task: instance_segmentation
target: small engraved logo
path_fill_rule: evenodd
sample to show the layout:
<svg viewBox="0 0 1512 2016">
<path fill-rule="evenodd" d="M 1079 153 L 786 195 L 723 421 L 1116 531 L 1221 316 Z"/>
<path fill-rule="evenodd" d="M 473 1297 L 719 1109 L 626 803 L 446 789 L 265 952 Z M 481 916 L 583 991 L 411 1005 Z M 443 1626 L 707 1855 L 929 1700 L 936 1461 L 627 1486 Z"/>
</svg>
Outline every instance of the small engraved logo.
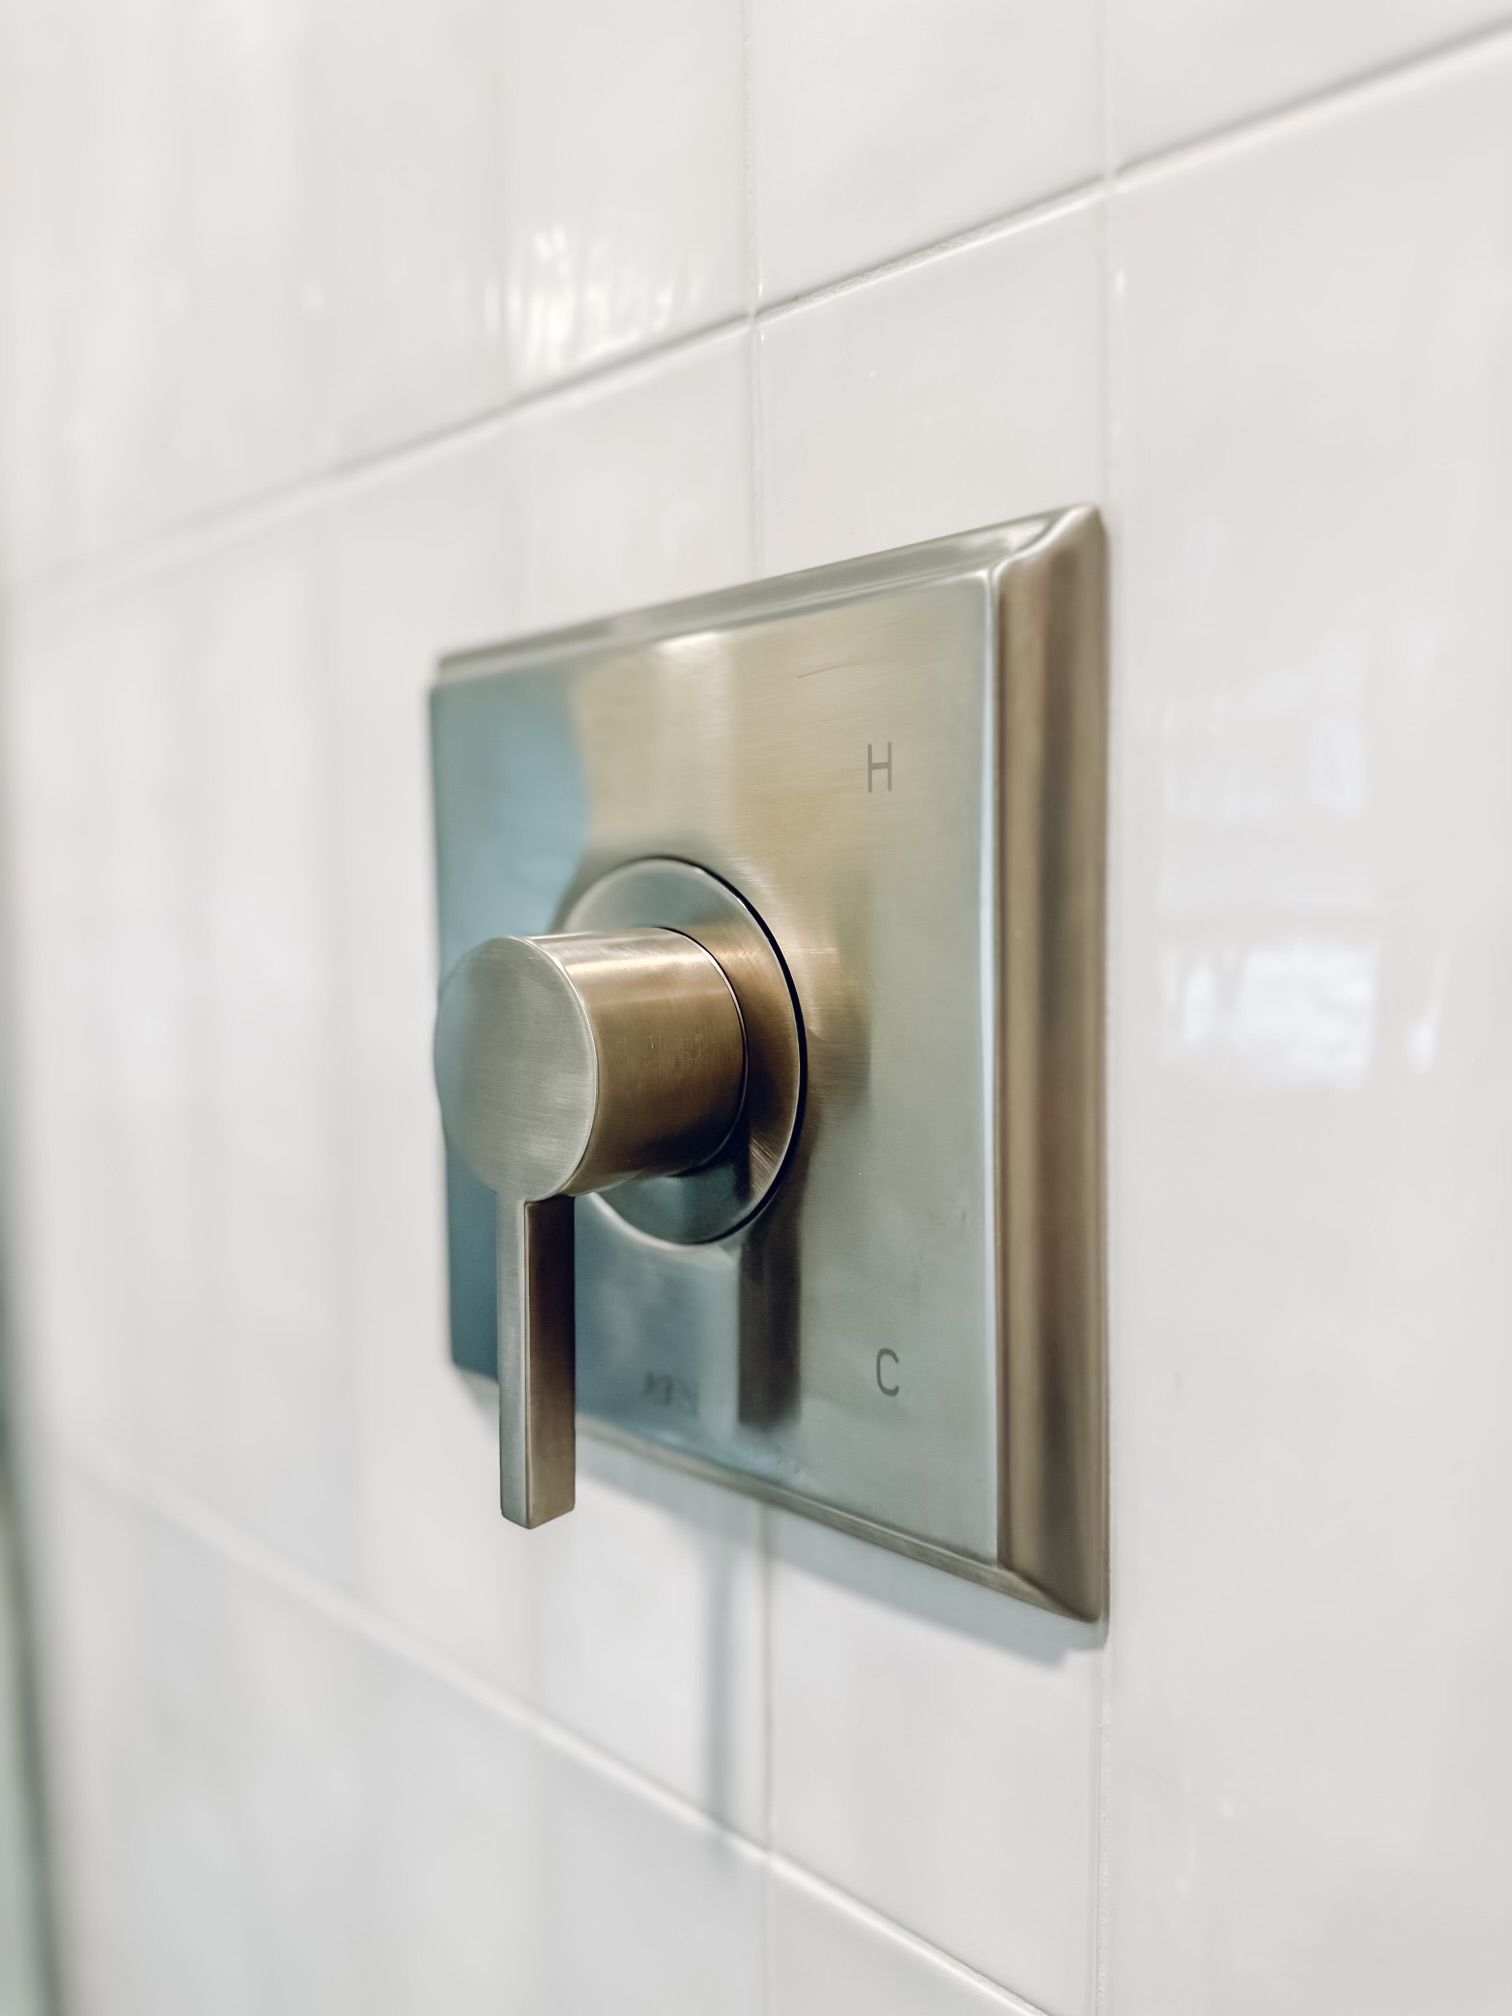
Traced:
<svg viewBox="0 0 1512 2016">
<path fill-rule="evenodd" d="M 699 1395 L 696 1383 L 665 1373 L 648 1371 L 644 1374 L 641 1392 L 642 1401 L 694 1419 L 699 1411 Z"/>
</svg>

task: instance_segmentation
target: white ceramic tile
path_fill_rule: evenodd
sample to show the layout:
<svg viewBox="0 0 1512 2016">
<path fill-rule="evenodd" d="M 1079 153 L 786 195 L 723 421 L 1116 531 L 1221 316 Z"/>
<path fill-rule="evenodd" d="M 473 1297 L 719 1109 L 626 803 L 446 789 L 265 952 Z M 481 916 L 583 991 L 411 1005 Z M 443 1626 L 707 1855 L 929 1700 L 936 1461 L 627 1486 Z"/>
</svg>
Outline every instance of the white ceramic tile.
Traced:
<svg viewBox="0 0 1512 2016">
<path fill-rule="evenodd" d="M 336 757 L 324 652 L 318 516 L 299 514 L 212 551 L 184 583 L 198 598 L 198 625 L 183 636 L 181 703 L 194 721 L 195 910 L 205 998 L 199 1034 L 208 1179 L 200 1207 L 207 1285 L 187 1445 L 161 1455 L 176 1478 L 295 1557 L 334 1575 L 350 1572 L 356 1522 L 352 1403 L 354 1377 L 344 1296 L 346 1229 L 340 1151 L 338 980 L 341 969 L 331 804 Z"/>
<path fill-rule="evenodd" d="M 1110 0 L 1110 55 L 1114 140 L 1119 160 L 1130 160 L 1322 91 L 1383 66 L 1396 64 L 1510 17 L 1506 0 L 1371 0 L 1369 5 L 1314 5 L 1308 0 Z"/>
<path fill-rule="evenodd" d="M 450 1695 L 423 1674 L 386 1664 L 376 1705 L 377 1797 L 373 1890 L 384 1914 L 385 1983 L 377 2006 L 422 2016 L 439 2008 L 490 2016 L 501 2008 L 557 2016 L 610 2008 L 641 2016 L 708 2009 L 716 2016 L 757 2016 L 762 2008 L 762 1867 L 754 1850 L 531 1736 L 487 1707 Z"/>
<path fill-rule="evenodd" d="M 207 1231 L 213 1171 L 206 1120 L 205 997 L 195 874 L 201 835 L 195 814 L 200 784 L 195 712 L 185 673 L 196 639 L 198 580 L 175 570 L 105 593 L 88 611 L 88 626 L 73 636 L 68 729 L 70 744 L 93 752 L 91 840 L 84 864 L 95 927 L 89 938 L 92 1022 L 81 1038 L 80 1062 L 100 1087 L 80 1147 L 83 1177 L 60 1228 L 72 1252 L 108 1276 L 93 1325 L 59 1340 L 87 1377 L 89 1406 L 74 1424 L 136 1457 L 193 1464 L 203 1432 L 201 1374 L 223 1319 L 207 1265 Z"/>
<path fill-rule="evenodd" d="M 322 402 L 323 324 L 331 293 L 316 203 L 312 11 L 300 0 L 209 0 L 209 5 L 171 6 L 170 81 L 164 129 L 173 194 L 171 245 L 180 263 L 161 288 L 163 313 L 175 323 L 181 368 L 171 388 L 170 454 L 164 471 L 155 477 L 158 522 L 178 522 L 291 482 L 318 469 L 330 446 Z M 121 398 L 130 406 L 138 396 L 133 375 L 122 375 Z"/>
<path fill-rule="evenodd" d="M 632 8 L 604 0 L 562 0 L 550 6 L 507 0 L 504 19 L 503 191 L 504 323 L 511 383 L 529 388 L 740 313 L 746 305 L 742 24 L 739 0 L 643 0 Z"/>
<path fill-rule="evenodd" d="M 499 12 L 490 0 L 432 0 L 419 8 L 407 0 L 328 0 L 314 11 L 316 192 L 327 286 L 322 418 L 338 455 L 365 454 L 445 427 L 503 402 Z"/>
<path fill-rule="evenodd" d="M 5 566 L 12 577 L 28 577 L 110 549 L 314 471 L 334 439 L 322 408 L 324 323 L 331 290 L 318 229 L 311 12 L 294 1 L 219 0 L 189 8 L 164 0 L 74 0 L 65 8 L 18 0 L 5 10 L 6 241 L 0 276 L 7 316 Z M 389 299 L 384 344 L 371 335 L 350 383 L 360 393 L 372 353 L 391 354 L 400 322 Z M 349 280 L 361 260 L 358 232 L 344 225 L 341 246 Z M 344 160 L 357 171 L 362 128 L 354 111 Z"/>
<path fill-rule="evenodd" d="M 925 8 L 904 0 L 755 0 L 752 19 L 756 204 L 762 298 L 776 301 L 1002 216 L 1097 177 L 1101 168 L 1100 15 L 1094 0 L 940 0 Z"/>
<path fill-rule="evenodd" d="M 256 6 L 233 0 L 186 8 L 165 0 L 75 0 L 66 8 L 20 0 L 8 12 L 3 110 L 9 125 L 4 293 L 7 310 L 7 568 L 24 577 L 139 539 L 154 529 L 280 483 L 314 467 L 318 454 L 316 319 L 325 282 L 312 263 L 308 61 L 304 11 L 294 0 Z"/>
<path fill-rule="evenodd" d="M 65 323 L 68 273 L 76 263 L 77 228 L 54 111 L 64 98 L 67 50 L 66 16 L 45 0 L 15 1 L 0 11 L 0 185 L 5 191 L 5 234 L 0 250 L 0 314 L 6 334 L 5 362 L 0 374 L 0 429 L 7 446 L 0 464 L 0 580 L 11 583 L 43 571 L 67 545 L 67 474 L 60 448 L 67 369 L 60 339 Z"/>
<path fill-rule="evenodd" d="M 517 1723 L 319 1614 L 109 1489 L 53 1466 L 45 1479 L 51 1756 L 58 1781 L 70 1984 L 81 2016 L 190 2009 L 212 2016 L 281 2010 L 392 2016 L 526 2009 L 534 2016 L 575 2016 L 596 2008 L 756 2016 L 762 2005 L 760 1861 L 749 1849 L 531 1736 Z"/>
<path fill-rule="evenodd" d="M 762 1794 L 761 1581 L 757 1515 L 751 1504 L 630 1457 L 584 1447 L 577 1510 L 557 1527 L 525 1535 L 505 1525 L 497 1509 L 496 1427 L 447 1363 L 439 1132 L 428 1063 L 436 977 L 424 694 L 441 651 L 501 634 L 522 609 L 566 614 L 632 595 L 696 586 L 727 563 L 730 524 L 744 528 L 745 487 L 718 450 L 692 470 L 678 441 L 718 439 L 721 405 L 703 399 L 704 365 L 692 357 L 663 370 L 694 395 L 682 405 L 660 374 L 533 414 L 527 453 L 517 454 L 514 425 L 405 466 L 348 494 L 332 515 L 332 605 L 340 755 L 339 805 L 353 1299 L 361 1377 L 350 1399 L 363 1450 L 364 1585 L 385 1609 L 601 1746 L 749 1834 L 760 1831 Z M 533 496 L 539 520 L 533 546 L 510 540 L 514 498 Z M 716 391 L 730 374 L 716 359 Z"/>
<path fill-rule="evenodd" d="M 643 606 L 745 579 L 751 567 L 748 337 L 742 332 L 723 336 L 532 407 L 510 421 L 504 450 L 512 629 L 525 632 Z"/>
<path fill-rule="evenodd" d="M 5 627 L 4 813 L 8 949 L 7 1021 L 12 1060 L 8 1124 L 15 1172 L 9 1199 L 13 1355 L 10 1369 L 32 1406 L 78 1433 L 102 1432 L 119 1396 L 104 1390 L 102 1356 L 119 1290 L 119 1250 L 112 1213 L 113 1173 L 100 1151 L 108 1092 L 101 1029 L 103 918 L 98 866 L 104 843 L 104 750 L 95 715 L 84 703 L 90 674 L 108 640 L 100 609 L 75 606 L 15 613 Z M 128 662 L 133 654 L 129 623 L 118 641 Z"/>
<path fill-rule="evenodd" d="M 830 2016 L 839 2007 L 866 2011 L 866 2016 L 1025 2016 L 1029 2006 L 1003 1993 L 869 1913 L 778 1863 L 772 1870 L 770 1902 L 771 2016 Z"/>
<path fill-rule="evenodd" d="M 1102 493 L 1102 212 L 1093 200 L 777 317 L 761 330 L 760 435 L 764 566 L 771 573 L 953 532 L 1058 505 L 1098 500 Z"/>
<path fill-rule="evenodd" d="M 313 520 L 299 516 L 65 607 L 48 625 L 44 656 L 17 661 L 28 688 L 52 671 L 39 734 L 29 741 L 33 823 L 20 864 L 22 963 L 40 962 L 22 1017 L 23 1053 L 40 1071 L 28 1137 L 58 1140 L 41 1165 L 58 1172 L 36 1203 L 31 1352 L 44 1394 L 74 1431 L 96 1437 L 325 1573 L 351 1572 L 355 1514 L 338 1105 L 330 758 L 321 675 L 318 558 Z"/>
<path fill-rule="evenodd" d="M 369 1897 L 372 1821 L 371 1678 L 357 1642 L 313 1623 L 204 1550 L 43 1450 L 33 1470 L 44 1577 L 43 1695 L 68 2005 L 83 2016 L 192 2009 L 206 2016 L 250 2016 L 268 2008 L 333 2016 L 383 2006 L 365 1994 L 369 1972 L 382 1979 L 366 1933 L 366 1911 L 381 1934 L 381 1900 Z"/>
<path fill-rule="evenodd" d="M 1054 2016 L 1078 2016 L 1090 2009 L 1099 1661 L 1094 1631 L 808 1523 L 782 1516 L 775 1521 L 771 1601 L 772 1841 L 783 1854 Z"/>
<path fill-rule="evenodd" d="M 169 140 L 172 38 L 165 0 L 79 0 L 65 8 L 40 0 L 14 0 L 0 15 L 0 127 L 6 204 L 0 282 L 7 346 L 0 390 L 5 506 L 0 563 L 11 578 L 27 578 L 144 532 L 159 511 L 186 354 L 177 308 L 185 249 L 177 191 L 180 168 Z"/>
<path fill-rule="evenodd" d="M 1512 1519 L 1504 1427 L 1512 1406 L 1508 1020 L 1512 1010 L 1512 803 L 1504 780 L 1512 723 L 1512 64 L 1468 62 L 1372 93 L 1151 180 L 1121 205 L 1118 737 L 1114 802 L 1112 1302 L 1113 1590 L 1110 2006 L 1126 2016 L 1496 2009 L 1505 1999 L 1505 1906 L 1512 1757 L 1501 1680 L 1512 1657 L 1512 1611 L 1500 1542 Z"/>
</svg>

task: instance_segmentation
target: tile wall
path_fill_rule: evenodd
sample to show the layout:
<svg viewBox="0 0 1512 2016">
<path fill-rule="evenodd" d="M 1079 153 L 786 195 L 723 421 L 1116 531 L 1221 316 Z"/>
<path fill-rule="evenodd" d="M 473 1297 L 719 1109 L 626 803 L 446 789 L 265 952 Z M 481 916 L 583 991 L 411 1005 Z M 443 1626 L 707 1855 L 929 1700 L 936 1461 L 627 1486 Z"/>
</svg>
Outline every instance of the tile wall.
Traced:
<svg viewBox="0 0 1512 2016">
<path fill-rule="evenodd" d="M 1413 2016 L 1503 2011 L 1508 1891 L 1512 1292 L 1512 7 L 1489 0 L 426 0 L 0 0 L 0 493 L 5 631 L 5 841 L 15 1042 L 11 1191 L 29 1478 L 46 1600 L 48 1732 L 67 1981 L 80 2016 L 461 2015 L 962 2016 Z M 1116 561 L 1110 1043 L 1112 1618 L 1106 1634 L 1065 1624 L 624 1455 L 592 1450 L 573 1519 L 528 1537 L 496 1519 L 489 1426 L 445 1364 L 438 1147 L 426 1066 L 434 967 L 422 696 L 441 650 L 1083 499 L 1108 511 Z"/>
</svg>

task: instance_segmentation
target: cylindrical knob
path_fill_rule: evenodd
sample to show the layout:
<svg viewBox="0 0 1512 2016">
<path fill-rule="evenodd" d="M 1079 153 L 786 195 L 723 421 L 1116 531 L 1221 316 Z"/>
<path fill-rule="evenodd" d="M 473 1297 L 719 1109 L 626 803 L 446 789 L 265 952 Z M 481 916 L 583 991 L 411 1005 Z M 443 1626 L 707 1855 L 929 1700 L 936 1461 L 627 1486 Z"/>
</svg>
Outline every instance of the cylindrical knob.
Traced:
<svg viewBox="0 0 1512 2016">
<path fill-rule="evenodd" d="M 676 932 L 647 928 L 618 934 L 491 940 L 475 948 L 453 970 L 440 995 L 435 1046 L 436 1078 L 446 1132 L 461 1158 L 498 1197 L 498 1337 L 502 1510 L 517 1523 L 532 1527 L 572 1509 L 575 1477 L 572 1197 L 638 1176 L 678 1174 L 712 1158 L 735 1125 L 743 1095 L 747 1055 L 740 1011 L 721 967 L 700 945 Z"/>
</svg>

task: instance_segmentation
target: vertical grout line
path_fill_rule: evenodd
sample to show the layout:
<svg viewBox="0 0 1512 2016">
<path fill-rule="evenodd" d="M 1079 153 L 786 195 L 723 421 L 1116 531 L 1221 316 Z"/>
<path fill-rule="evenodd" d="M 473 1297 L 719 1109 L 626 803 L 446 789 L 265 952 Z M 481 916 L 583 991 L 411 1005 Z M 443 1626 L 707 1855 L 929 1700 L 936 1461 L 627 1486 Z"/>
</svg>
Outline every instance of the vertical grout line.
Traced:
<svg viewBox="0 0 1512 2016">
<path fill-rule="evenodd" d="M 761 1553 L 760 1576 L 760 1669 L 762 1753 L 762 1789 L 761 1834 L 763 1849 L 762 1886 L 762 2006 L 769 2016 L 775 2016 L 773 1863 L 772 1856 L 773 1784 L 772 1656 L 772 1590 L 771 1507 L 758 1506 L 758 1529 Z"/>
<path fill-rule="evenodd" d="M 1109 1563 L 1105 1586 L 1111 1613 L 1113 1529 L 1111 1429 L 1114 1248 L 1112 1237 L 1112 1153 L 1114 997 L 1113 814 L 1116 789 L 1116 669 L 1112 648 L 1116 547 L 1110 539 L 1108 639 L 1108 747 L 1105 824 L 1103 1153 L 1104 1269 L 1104 1505 Z M 1118 285 L 1115 250 L 1116 131 L 1113 50 L 1113 0 L 1100 0 L 1100 78 L 1103 188 L 1101 321 L 1102 461 L 1103 511 L 1110 524 L 1115 517 L 1114 479 L 1117 433 L 1116 417 L 1115 326 Z M 1092 1739 L 1095 1744 L 1091 1924 L 1092 2006 L 1096 2016 L 1107 2016 L 1110 1912 L 1109 1812 L 1112 1765 L 1111 1732 L 1111 1674 L 1113 1634 L 1111 1615 L 1103 1631 L 1095 1692 L 1096 1713 Z"/>
<path fill-rule="evenodd" d="M 755 119 L 754 0 L 740 0 L 742 49 L 744 188 L 743 222 L 747 305 L 747 366 L 750 530 L 748 551 L 752 578 L 765 575 L 764 494 L 759 304 L 760 273 L 756 175 Z"/>
<path fill-rule="evenodd" d="M 760 578 L 766 575 L 766 548 L 764 518 L 765 492 L 762 414 L 763 410 L 760 352 L 761 330 L 753 315 L 748 340 L 748 387 L 749 393 L 751 551 L 753 578 Z"/>
</svg>

